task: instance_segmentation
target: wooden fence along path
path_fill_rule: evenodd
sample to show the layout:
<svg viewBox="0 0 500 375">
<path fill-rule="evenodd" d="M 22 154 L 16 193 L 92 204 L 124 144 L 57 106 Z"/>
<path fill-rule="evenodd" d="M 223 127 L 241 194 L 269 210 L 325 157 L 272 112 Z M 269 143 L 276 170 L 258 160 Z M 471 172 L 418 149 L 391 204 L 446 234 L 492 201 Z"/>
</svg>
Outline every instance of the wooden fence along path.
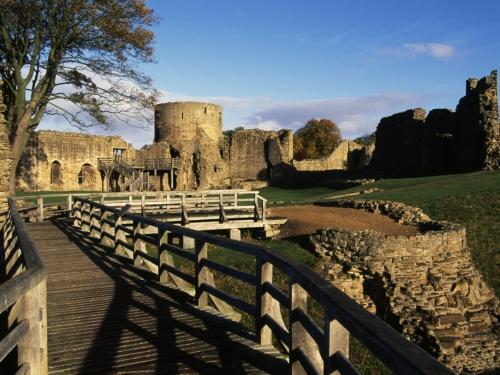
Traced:
<svg viewBox="0 0 500 375">
<path fill-rule="evenodd" d="M 276 350 L 269 348 L 261 348 L 236 330 L 233 334 L 230 329 L 236 325 L 219 314 L 215 316 L 193 306 L 193 298 L 164 287 L 150 274 L 108 251 L 83 233 L 74 231 L 69 222 L 62 220 L 29 225 L 29 229 L 33 239 L 37 244 L 48 269 L 47 297 L 48 313 L 49 374 L 75 373 L 108 374 L 114 371 L 131 372 L 140 370 L 152 373 L 205 372 L 217 373 L 276 372 L 284 368 L 283 360 L 278 359 Z"/>
<path fill-rule="evenodd" d="M 48 268 L 47 303 L 48 307 L 49 367 L 52 373 L 105 373 L 122 372 L 181 373 L 189 372 L 238 374 L 247 372 L 307 374 L 357 374 L 356 370 L 348 360 L 349 335 L 354 336 L 396 374 L 452 374 L 445 367 L 305 266 L 290 261 L 264 248 L 185 228 L 127 212 L 129 206 L 118 209 L 76 196 L 73 200 L 73 220 L 61 219 L 30 225 L 30 231 Z M 252 271 L 239 270 L 213 258 L 215 246 L 220 253 L 236 253 L 254 259 L 255 267 Z M 12 342 L 23 352 L 21 341 L 11 341 L 8 334 L 0 336 L 0 354 L 12 350 Z M 181 235 L 194 239 L 194 250 L 184 250 L 170 240 Z M 223 288 L 220 282 L 223 278 L 230 283 L 243 284 L 252 292 L 244 296 L 234 289 Z M 24 334 L 34 348 L 44 348 L 43 334 Z M 17 365 L 36 363 L 43 368 L 43 361 L 19 356 Z M 16 290 L 4 305 L 12 306 L 25 292 Z M 44 290 L 40 289 L 39 308 L 44 309 Z M 20 222 L 19 236 L 25 236 Z M 237 322 L 240 317 L 248 328 Z"/>
</svg>

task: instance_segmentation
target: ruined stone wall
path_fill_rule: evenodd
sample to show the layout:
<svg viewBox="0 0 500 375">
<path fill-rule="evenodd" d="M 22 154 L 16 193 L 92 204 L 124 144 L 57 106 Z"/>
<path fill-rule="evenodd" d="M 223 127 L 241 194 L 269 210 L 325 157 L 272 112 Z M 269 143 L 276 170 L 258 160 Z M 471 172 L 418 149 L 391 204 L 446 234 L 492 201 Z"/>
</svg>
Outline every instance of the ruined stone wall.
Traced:
<svg viewBox="0 0 500 375">
<path fill-rule="evenodd" d="M 281 174 L 280 168 L 285 164 L 289 164 L 293 156 L 293 136 L 291 131 L 268 131 L 254 129 L 250 130 L 241 130 L 227 134 L 226 146 L 228 150 L 229 166 L 229 176 L 234 180 L 271 180 L 273 176 Z"/>
<path fill-rule="evenodd" d="M 371 160 L 370 167 L 377 173 L 382 173 L 390 175 L 410 175 L 418 173 L 420 169 L 423 129 L 426 113 L 425 109 L 417 108 L 382 118 L 378 125 L 376 132 L 376 140 L 375 149 Z"/>
<path fill-rule="evenodd" d="M 469 79 L 466 84 L 466 96 L 461 99 L 456 109 L 456 133 L 455 151 L 457 159 L 457 169 L 461 171 L 470 171 L 482 169 L 487 170 L 500 169 L 500 129 L 498 113 L 497 72 L 493 71 L 490 75 L 479 80 L 473 79 Z"/>
<path fill-rule="evenodd" d="M 17 183 L 18 189 L 25 191 L 58 190 L 102 190 L 102 180 L 98 169 L 98 158 L 113 158 L 113 149 L 117 148 L 126 150 L 122 153 L 122 158 L 134 158 L 134 148 L 118 136 L 98 136 L 67 132 L 45 131 L 40 131 L 33 134 L 28 143 L 19 165 Z"/>
<path fill-rule="evenodd" d="M 377 127 L 375 151 L 370 166 L 374 173 L 385 175 L 420 175 L 500 169 L 500 126 L 498 113 L 497 72 L 493 71 L 490 75 L 479 80 L 470 78 L 467 82 L 466 95 L 460 100 L 455 112 L 445 109 L 431 110 L 426 118 L 424 109 L 410 110 L 383 118 Z"/>
<path fill-rule="evenodd" d="M 10 145 L 7 127 L 4 118 L 4 114 L 6 109 L 3 103 L 2 87 L 2 83 L 0 80 L 0 211 L 7 209 L 7 199 L 10 182 L 10 173 L 13 161 L 12 151 Z"/>
<path fill-rule="evenodd" d="M 316 252 L 324 259 L 320 268 L 332 282 L 366 308 L 384 319 L 395 328 L 435 356 L 441 361 L 458 373 L 476 373 L 499 366 L 500 354 L 498 320 L 500 311 L 498 301 L 493 292 L 486 284 L 474 266 L 466 242 L 466 233 L 464 227 L 452 223 L 432 221 L 419 209 L 393 202 L 344 200 L 330 203 L 334 206 L 356 208 L 388 215 L 403 224 L 418 225 L 422 233 L 411 236 L 388 236 L 372 231 L 353 231 L 338 229 L 325 229 L 319 231 L 311 237 Z"/>
<path fill-rule="evenodd" d="M 307 159 L 299 161 L 293 160 L 293 166 L 299 171 L 319 171 L 342 170 L 349 170 L 356 169 L 358 167 L 358 162 L 353 160 L 353 156 L 357 153 L 361 152 L 364 148 L 363 146 L 353 141 L 345 140 L 341 140 L 329 156 L 321 159 Z M 361 156 L 357 157 L 361 159 Z"/>
</svg>

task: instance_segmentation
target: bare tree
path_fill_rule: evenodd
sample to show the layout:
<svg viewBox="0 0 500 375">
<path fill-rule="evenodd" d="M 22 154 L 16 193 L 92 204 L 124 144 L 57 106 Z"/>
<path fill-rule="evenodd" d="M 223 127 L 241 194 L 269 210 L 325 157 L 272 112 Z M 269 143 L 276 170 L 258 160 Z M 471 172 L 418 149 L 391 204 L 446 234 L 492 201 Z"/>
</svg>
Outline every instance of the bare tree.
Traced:
<svg viewBox="0 0 500 375">
<path fill-rule="evenodd" d="M 15 172 L 26 142 L 45 114 L 57 114 L 66 118 L 72 125 L 82 128 L 98 125 L 106 127 L 117 122 L 131 124 L 150 120 L 148 108 L 153 105 L 157 94 L 152 88 L 150 79 L 136 69 L 139 63 L 152 61 L 154 36 L 151 27 L 155 21 L 153 13 L 142 0 L 0 0 L 0 79 L 3 83 L 3 93 L 6 110 L 4 114 L 14 157 L 14 164 L 11 171 L 10 185 L 11 194 L 15 187 Z"/>
</svg>

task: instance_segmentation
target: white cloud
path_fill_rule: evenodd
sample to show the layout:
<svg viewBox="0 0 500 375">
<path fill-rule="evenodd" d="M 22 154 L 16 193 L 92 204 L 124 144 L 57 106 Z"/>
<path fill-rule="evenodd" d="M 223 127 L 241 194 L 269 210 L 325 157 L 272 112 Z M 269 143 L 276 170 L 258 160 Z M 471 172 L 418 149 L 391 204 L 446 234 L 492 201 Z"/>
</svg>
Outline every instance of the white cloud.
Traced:
<svg viewBox="0 0 500 375">
<path fill-rule="evenodd" d="M 415 58 L 421 55 L 427 55 L 437 59 L 449 59 L 457 56 L 458 52 L 457 48 L 451 44 L 441 43 L 406 43 L 401 46 L 395 47 L 385 48 L 379 51 L 384 55 L 393 56 L 403 58 Z"/>
<path fill-rule="evenodd" d="M 423 105 L 424 96 L 408 93 L 381 93 L 369 96 L 296 101 L 282 101 L 266 97 L 199 97 L 166 91 L 162 91 L 161 102 L 178 101 L 194 101 L 215 103 L 223 106 L 224 114 L 224 129 L 230 129 L 240 126 L 265 130 L 275 130 L 286 128 L 295 130 L 303 126 L 310 118 L 329 118 L 336 122 L 340 129 L 343 137 L 350 139 L 373 131 L 381 117 L 410 108 Z M 144 129 L 119 125 L 109 131 L 92 127 L 88 133 L 106 135 L 119 135 L 137 147 L 153 142 L 154 128 Z M 40 128 L 59 130 L 69 130 L 70 126 L 65 122 L 52 116 L 46 117 Z"/>
</svg>

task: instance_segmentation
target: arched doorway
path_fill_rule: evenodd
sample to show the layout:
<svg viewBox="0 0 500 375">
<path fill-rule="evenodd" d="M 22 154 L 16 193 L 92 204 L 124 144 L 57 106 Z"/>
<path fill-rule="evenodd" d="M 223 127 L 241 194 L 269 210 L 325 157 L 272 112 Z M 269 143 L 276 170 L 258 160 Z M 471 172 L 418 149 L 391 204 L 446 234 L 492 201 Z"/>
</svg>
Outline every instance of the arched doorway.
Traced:
<svg viewBox="0 0 500 375">
<path fill-rule="evenodd" d="M 55 185 L 58 186 L 62 184 L 62 182 L 61 163 L 60 162 L 56 160 L 51 163 L 50 176 L 50 181 L 51 185 Z"/>
<path fill-rule="evenodd" d="M 86 163 L 82 165 L 81 169 L 78 175 L 78 184 L 80 188 L 85 189 L 95 189 L 96 177 L 95 171 L 91 164 Z"/>
</svg>

